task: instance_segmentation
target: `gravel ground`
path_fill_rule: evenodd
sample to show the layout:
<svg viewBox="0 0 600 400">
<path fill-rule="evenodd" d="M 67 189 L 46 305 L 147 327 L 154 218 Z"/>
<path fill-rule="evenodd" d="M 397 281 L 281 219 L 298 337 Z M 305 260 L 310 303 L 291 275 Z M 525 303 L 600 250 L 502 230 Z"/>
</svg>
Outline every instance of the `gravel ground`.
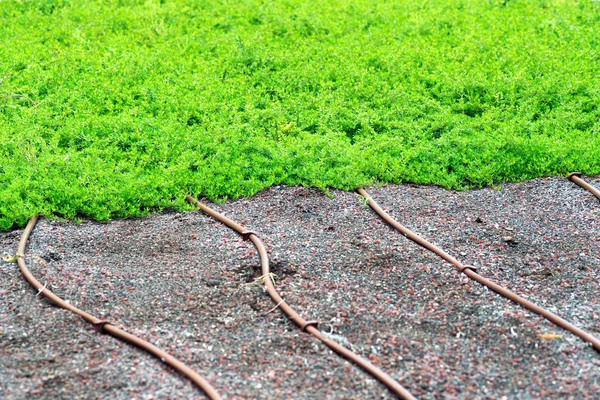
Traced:
<svg viewBox="0 0 600 400">
<path fill-rule="evenodd" d="M 213 206 L 259 234 L 269 251 L 276 284 L 282 295 L 305 319 L 319 319 L 323 330 L 388 372 L 419 398 L 462 399 L 600 398 L 600 354 L 577 338 L 464 277 L 446 263 L 389 228 L 353 192 L 333 191 L 331 198 L 314 189 L 278 186 L 251 197 Z M 41 219 L 30 240 L 28 264 L 34 274 L 57 294 L 80 307 L 162 347 L 203 374 L 225 398 L 382 399 L 393 398 L 387 389 L 288 322 L 255 280 L 260 276 L 258 256 L 253 247 L 227 228 L 199 212 L 166 212 L 141 220 L 72 223 Z M 548 178 L 474 191 L 454 192 L 431 186 L 393 185 L 368 190 L 377 202 L 403 224 L 479 270 L 481 274 L 546 307 L 600 337 L 600 203 L 588 193 L 565 179 Z M 189 382 L 147 354 L 95 331 L 79 318 L 44 301 L 23 279 L 15 263 L 0 262 L 0 399 L 73 398 L 153 399 L 158 398 L 204 398 Z M 21 231 L 0 233 L 0 251 L 14 255 Z M 548 341 L 543 334 L 558 334 L 560 338 Z M 600 178 L 587 179 L 600 187 Z"/>
</svg>

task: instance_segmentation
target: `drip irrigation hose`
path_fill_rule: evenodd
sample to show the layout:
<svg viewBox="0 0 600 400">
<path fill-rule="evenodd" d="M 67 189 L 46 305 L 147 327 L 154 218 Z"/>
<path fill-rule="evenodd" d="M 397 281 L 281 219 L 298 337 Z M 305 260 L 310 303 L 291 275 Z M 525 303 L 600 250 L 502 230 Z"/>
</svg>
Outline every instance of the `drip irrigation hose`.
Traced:
<svg viewBox="0 0 600 400">
<path fill-rule="evenodd" d="M 87 322 L 91 324 L 98 333 L 106 333 L 116 338 L 129 343 L 140 348 L 153 355 L 162 361 L 187 377 L 195 384 L 212 400 L 220 400 L 222 399 L 209 382 L 192 369 L 164 351 L 148 342 L 116 327 L 106 320 L 99 319 L 75 307 L 57 296 L 38 281 L 29 271 L 24 261 L 26 244 L 31 233 L 37 222 L 38 217 L 34 216 L 27 225 L 21 237 L 17 253 L 17 260 L 20 270 L 27 281 L 41 294 L 56 305 L 72 312 L 80 316 Z"/>
<path fill-rule="evenodd" d="M 250 240 L 254 245 L 258 251 L 261 261 L 262 272 L 267 291 L 274 302 L 303 332 L 307 332 L 311 334 L 331 349 L 341 356 L 353 362 L 368 372 L 375 378 L 386 386 L 394 393 L 403 399 L 412 400 L 416 398 L 396 381 L 380 369 L 365 359 L 336 342 L 325 337 L 317 327 L 318 321 L 306 321 L 288 305 L 278 293 L 273 284 L 269 278 L 270 274 L 268 255 L 262 242 L 254 232 L 247 230 L 244 226 L 240 225 L 228 218 L 196 200 L 191 196 L 187 196 L 186 200 L 193 204 L 205 213 L 239 233 L 246 240 Z"/>
<path fill-rule="evenodd" d="M 599 190 L 593 186 L 581 179 L 582 174 L 577 172 L 574 172 L 569 175 L 568 179 L 583 188 L 587 190 L 600 200 L 600 190 Z"/>
<path fill-rule="evenodd" d="M 371 197 L 363 188 L 357 190 L 368 202 L 371 208 L 384 220 L 403 235 L 421 246 L 435 253 L 442 258 L 456 267 L 459 271 L 488 288 L 531 311 L 540 315 L 560 327 L 571 332 L 592 345 L 598 351 L 600 351 L 600 340 L 571 324 L 565 320 L 551 312 L 519 296 L 511 291 L 492 282 L 478 274 L 473 267 L 466 266 L 436 246 L 427 241 L 403 226 L 385 212 Z"/>
</svg>

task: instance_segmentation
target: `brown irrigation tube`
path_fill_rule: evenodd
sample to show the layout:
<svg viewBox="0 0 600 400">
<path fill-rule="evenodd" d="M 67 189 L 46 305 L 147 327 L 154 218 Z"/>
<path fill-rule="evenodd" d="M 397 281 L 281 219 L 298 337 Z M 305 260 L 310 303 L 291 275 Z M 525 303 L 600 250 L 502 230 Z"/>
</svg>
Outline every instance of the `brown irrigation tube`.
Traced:
<svg viewBox="0 0 600 400">
<path fill-rule="evenodd" d="M 270 272 L 268 256 L 265 248 L 262 242 L 254 232 L 247 230 L 244 226 L 240 225 L 196 200 L 191 196 L 187 196 L 186 200 L 193 204 L 202 211 L 234 230 L 253 243 L 259 253 L 265 285 L 269 294 L 278 307 L 297 325 L 304 331 L 310 333 L 330 348 L 341 356 L 353 362 L 368 372 L 397 395 L 404 399 L 415 399 L 415 397 L 396 381 L 383 371 L 355 353 L 342 346 L 336 342 L 325 337 L 317 327 L 317 321 L 306 321 L 289 306 L 278 293 L 270 279 L 268 279 Z"/>
<path fill-rule="evenodd" d="M 589 184 L 582 179 L 581 178 L 582 174 L 575 172 L 569 175 L 568 179 L 576 184 L 592 193 L 592 194 L 600 200 L 600 190 Z"/>
<path fill-rule="evenodd" d="M 57 296 L 35 279 L 26 266 L 24 259 L 25 250 L 28 239 L 37 222 L 38 217 L 36 216 L 30 220 L 21 237 L 17 253 L 17 261 L 20 269 L 26 280 L 40 293 L 47 298 L 53 303 L 80 316 L 87 322 L 93 325 L 98 332 L 105 333 L 136 346 L 148 352 L 186 376 L 201 389 L 212 400 L 220 400 L 222 399 L 212 386 L 201 376 L 195 371 L 172 356 L 150 343 L 120 329 L 111 324 L 107 321 L 99 319 L 75 307 Z"/>
<path fill-rule="evenodd" d="M 503 296 L 517 303 L 527 309 L 541 315 L 558 326 L 569 331 L 578 336 L 585 341 L 589 342 L 597 351 L 600 351 L 600 340 L 571 324 L 560 317 L 545 309 L 519 296 L 511 291 L 496 284 L 476 273 L 474 269 L 461 263 L 457 260 L 436 246 L 427 241 L 403 226 L 387 214 L 371 197 L 364 189 L 358 189 L 358 192 L 365 198 L 376 213 L 390 225 L 406 237 L 429 250 L 435 253 L 448 262 L 455 266 L 458 270 L 474 280 Z"/>
</svg>

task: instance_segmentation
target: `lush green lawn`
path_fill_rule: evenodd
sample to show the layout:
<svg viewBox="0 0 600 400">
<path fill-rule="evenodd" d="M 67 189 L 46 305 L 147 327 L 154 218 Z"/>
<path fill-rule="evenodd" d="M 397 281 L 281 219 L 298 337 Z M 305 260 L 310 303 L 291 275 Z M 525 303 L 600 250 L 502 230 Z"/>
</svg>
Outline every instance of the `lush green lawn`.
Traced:
<svg viewBox="0 0 600 400">
<path fill-rule="evenodd" d="M 148 1 L 2 0 L 0 4 L 0 231 L 24 224 L 33 213 L 71 217 L 86 215 L 98 219 L 133 216 L 164 207 L 183 208 L 186 193 L 217 199 L 249 195 L 277 183 L 351 189 L 374 182 L 405 182 L 434 183 L 456 189 L 575 171 L 600 174 L 600 1 L 469 0 L 391 1 L 354 0 L 334 1 Z"/>
</svg>

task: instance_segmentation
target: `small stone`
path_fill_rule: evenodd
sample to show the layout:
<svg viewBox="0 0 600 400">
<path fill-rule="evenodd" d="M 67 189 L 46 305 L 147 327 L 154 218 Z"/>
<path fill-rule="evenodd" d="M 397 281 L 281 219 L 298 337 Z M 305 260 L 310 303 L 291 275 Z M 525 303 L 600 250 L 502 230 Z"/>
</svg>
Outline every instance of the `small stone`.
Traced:
<svg viewBox="0 0 600 400">
<path fill-rule="evenodd" d="M 518 243 L 515 238 L 516 237 L 510 236 L 506 236 L 503 238 L 504 242 L 510 243 L 514 243 L 514 244 Z"/>
</svg>

